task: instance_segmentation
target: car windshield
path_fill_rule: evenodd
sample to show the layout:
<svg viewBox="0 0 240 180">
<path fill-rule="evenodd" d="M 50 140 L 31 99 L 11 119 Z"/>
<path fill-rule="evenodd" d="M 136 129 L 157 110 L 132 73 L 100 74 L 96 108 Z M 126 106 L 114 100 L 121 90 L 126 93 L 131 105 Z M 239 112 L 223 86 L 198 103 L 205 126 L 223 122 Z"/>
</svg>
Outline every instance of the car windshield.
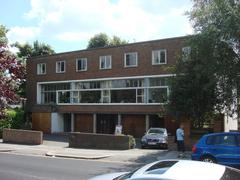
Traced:
<svg viewBox="0 0 240 180">
<path fill-rule="evenodd" d="M 148 132 L 148 134 L 163 134 L 164 133 L 164 129 L 150 129 Z"/>
</svg>

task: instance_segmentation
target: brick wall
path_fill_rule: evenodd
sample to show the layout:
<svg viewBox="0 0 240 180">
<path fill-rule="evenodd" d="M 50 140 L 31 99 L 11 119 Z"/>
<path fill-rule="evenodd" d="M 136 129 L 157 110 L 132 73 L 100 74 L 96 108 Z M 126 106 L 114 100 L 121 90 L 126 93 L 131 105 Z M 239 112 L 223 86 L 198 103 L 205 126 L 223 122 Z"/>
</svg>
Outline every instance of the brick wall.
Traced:
<svg viewBox="0 0 240 180">
<path fill-rule="evenodd" d="M 31 112 L 33 107 L 36 103 L 36 88 L 37 82 L 54 81 L 75 80 L 100 78 L 119 77 L 137 76 L 166 74 L 171 73 L 166 70 L 167 66 L 175 64 L 177 54 L 179 54 L 186 38 L 187 37 L 180 37 L 178 38 L 174 38 L 130 44 L 116 47 L 104 48 L 100 48 L 89 50 L 76 51 L 72 52 L 56 54 L 56 55 L 38 57 L 31 59 L 27 59 L 27 100 L 27 110 Z M 167 65 L 152 65 L 152 50 L 156 50 L 158 49 L 167 49 Z M 138 67 L 130 68 L 124 68 L 124 52 L 138 52 Z M 99 56 L 103 55 L 112 55 L 112 69 L 108 70 L 99 70 Z M 76 72 L 76 58 L 80 57 L 88 58 L 88 70 L 83 72 Z M 55 71 L 56 61 L 61 60 L 66 60 L 66 73 L 56 73 Z M 47 71 L 46 75 L 37 75 L 37 63 L 47 63 Z"/>
</svg>

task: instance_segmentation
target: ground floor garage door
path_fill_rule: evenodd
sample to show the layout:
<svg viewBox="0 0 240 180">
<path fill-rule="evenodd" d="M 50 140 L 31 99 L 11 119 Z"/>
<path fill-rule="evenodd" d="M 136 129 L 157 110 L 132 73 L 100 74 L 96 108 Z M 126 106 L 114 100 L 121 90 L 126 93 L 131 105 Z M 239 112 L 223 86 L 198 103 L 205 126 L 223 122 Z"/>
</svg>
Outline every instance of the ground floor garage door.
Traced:
<svg viewBox="0 0 240 180">
<path fill-rule="evenodd" d="M 122 115 L 122 121 L 121 121 L 123 128 L 123 133 L 127 135 L 133 135 L 135 137 L 142 137 L 144 135 L 146 128 L 145 115 Z"/>
</svg>

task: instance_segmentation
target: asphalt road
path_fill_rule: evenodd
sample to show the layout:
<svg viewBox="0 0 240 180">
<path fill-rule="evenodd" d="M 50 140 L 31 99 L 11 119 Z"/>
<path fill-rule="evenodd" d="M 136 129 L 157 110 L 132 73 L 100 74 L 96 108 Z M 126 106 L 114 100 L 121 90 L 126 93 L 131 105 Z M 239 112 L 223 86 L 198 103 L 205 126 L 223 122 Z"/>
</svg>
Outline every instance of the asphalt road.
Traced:
<svg viewBox="0 0 240 180">
<path fill-rule="evenodd" d="M 0 153 L 0 179 L 3 180 L 53 180 L 57 179 L 58 180 L 73 180 L 77 179 L 80 180 L 84 180 L 97 175 L 106 173 L 111 172 L 115 172 L 131 170 L 135 167 L 131 165 L 113 162 L 102 161 L 86 160 L 67 159 L 59 158 L 44 157 L 32 156 L 27 156 L 19 155 L 4 153 Z"/>
</svg>

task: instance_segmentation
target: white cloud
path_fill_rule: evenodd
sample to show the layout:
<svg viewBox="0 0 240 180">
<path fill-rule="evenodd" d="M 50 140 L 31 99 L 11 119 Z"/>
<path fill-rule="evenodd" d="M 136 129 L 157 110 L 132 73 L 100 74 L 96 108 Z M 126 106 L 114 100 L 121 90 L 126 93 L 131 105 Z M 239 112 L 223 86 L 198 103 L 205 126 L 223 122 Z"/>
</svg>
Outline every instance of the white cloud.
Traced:
<svg viewBox="0 0 240 180">
<path fill-rule="evenodd" d="M 36 38 L 40 33 L 41 29 L 38 27 L 23 27 L 15 26 L 14 28 L 13 26 L 7 34 L 8 39 L 10 39 L 10 41 L 14 41 L 13 40 L 17 41 L 21 43 L 25 43 L 27 41 L 31 40 L 36 39 Z"/>
<path fill-rule="evenodd" d="M 29 40 L 30 39 L 38 37 L 45 39 L 49 39 L 58 41 L 75 42 L 85 42 L 96 33 L 105 32 L 110 35 L 116 35 L 130 41 L 134 39 L 138 41 L 162 38 L 189 34 L 193 32 L 187 19 L 184 15 L 184 12 L 189 9 L 191 5 L 190 0 L 184 0 L 180 2 L 172 0 L 168 1 L 160 0 L 117 0 L 115 1 L 107 0 L 31 0 L 31 10 L 23 15 L 27 20 L 36 21 L 38 22 L 36 27 L 15 27 L 11 29 L 10 34 L 16 38 Z"/>
</svg>

